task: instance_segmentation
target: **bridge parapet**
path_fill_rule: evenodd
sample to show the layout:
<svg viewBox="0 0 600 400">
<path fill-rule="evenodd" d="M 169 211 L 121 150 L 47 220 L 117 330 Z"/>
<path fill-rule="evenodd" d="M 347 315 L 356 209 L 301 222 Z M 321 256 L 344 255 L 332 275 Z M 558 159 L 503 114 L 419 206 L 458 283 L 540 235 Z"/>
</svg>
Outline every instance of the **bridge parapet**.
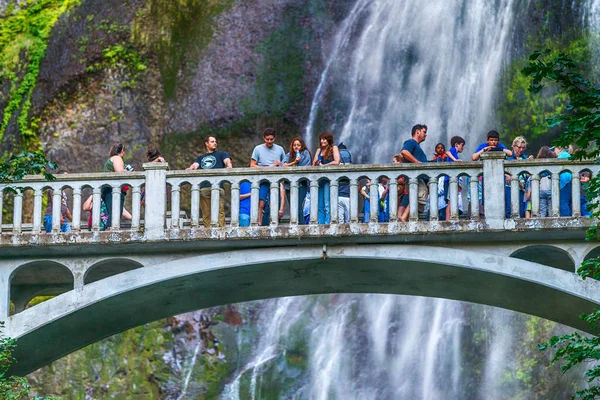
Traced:
<svg viewBox="0 0 600 400">
<path fill-rule="evenodd" d="M 493 230 L 550 228 L 583 227 L 588 225 L 580 217 L 581 195 L 580 173 L 585 170 L 597 175 L 600 166 L 589 162 L 550 160 L 505 161 L 502 154 L 483 154 L 483 162 L 467 162 L 389 165 L 347 165 L 327 167 L 303 167 L 245 168 L 192 171 L 167 171 L 168 164 L 152 163 L 144 165 L 144 172 L 79 174 L 59 175 L 57 180 L 49 182 L 30 176 L 12 186 L 18 190 L 14 194 L 9 192 L 7 185 L 0 185 L 0 214 L 4 205 L 12 205 L 12 211 L 0 216 L 4 222 L 0 227 L 0 247 L 8 247 L 63 243 L 91 243 L 109 241 L 149 241 L 199 238 L 214 239 L 245 237 L 289 237 L 349 234 L 353 235 L 451 232 L 488 229 Z M 438 221 L 438 212 L 430 212 L 428 218 L 419 213 L 418 187 L 426 182 L 431 194 L 438 193 L 439 185 L 446 185 L 450 209 L 448 221 Z M 379 198 L 378 180 L 383 177 L 388 179 L 388 199 L 389 217 L 385 223 L 378 222 L 380 201 L 370 201 L 370 221 L 362 224 L 359 188 L 367 178 L 374 183 L 370 187 L 370 198 Z M 330 204 L 338 205 L 340 184 L 349 186 L 349 221 L 343 221 L 336 206 L 330 209 L 330 225 L 317 225 L 319 209 L 319 182 L 328 181 Z M 101 203 L 101 191 L 110 188 L 113 215 L 110 232 L 100 232 L 101 207 L 92 207 L 89 232 L 82 223 L 82 193 L 91 192 L 94 205 Z M 523 172 L 531 175 L 532 219 L 519 218 L 519 201 L 511 201 L 511 218 L 505 218 L 505 192 L 510 191 L 512 199 L 518 199 Z M 540 178 L 552 176 L 552 199 L 551 218 L 540 218 Z M 240 186 L 244 181 L 251 184 L 250 227 L 240 227 Z M 570 174 L 572 205 L 571 218 L 560 218 L 561 176 Z M 261 184 L 268 184 L 270 195 L 269 228 L 259 228 L 259 190 Z M 210 186 L 212 204 L 209 229 L 205 229 L 200 222 L 200 186 Z M 69 208 L 73 210 L 72 232 L 61 233 L 61 191 L 71 191 Z M 43 223 L 43 196 L 46 189 L 53 189 L 52 225 L 51 234 L 45 234 Z M 121 228 L 120 208 L 121 191 L 130 186 L 131 225 L 126 229 Z M 308 226 L 300 226 L 304 215 L 299 215 L 300 185 L 307 185 L 311 200 Z M 279 218 L 280 186 L 284 183 L 289 185 L 289 213 L 283 220 Z M 227 226 L 219 227 L 219 203 L 223 192 L 229 205 Z M 410 213 L 408 223 L 399 221 L 398 208 L 401 196 L 408 196 Z M 443 197 L 429 196 L 429 208 L 435 211 Z M 397 188 L 407 183 L 408 195 Z M 186 210 L 185 217 L 180 217 L 182 208 Z"/>
</svg>

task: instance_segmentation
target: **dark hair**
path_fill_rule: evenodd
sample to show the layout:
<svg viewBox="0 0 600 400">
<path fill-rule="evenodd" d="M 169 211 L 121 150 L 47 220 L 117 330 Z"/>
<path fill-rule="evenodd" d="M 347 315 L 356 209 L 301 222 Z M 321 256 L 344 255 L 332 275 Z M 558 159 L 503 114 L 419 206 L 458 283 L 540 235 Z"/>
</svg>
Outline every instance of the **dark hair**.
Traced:
<svg viewBox="0 0 600 400">
<path fill-rule="evenodd" d="M 458 144 L 465 144 L 465 139 L 459 136 L 453 136 L 450 141 L 451 147 L 455 147 Z"/>
<path fill-rule="evenodd" d="M 151 162 L 162 156 L 161 152 L 157 149 L 153 148 L 149 149 L 148 149 L 146 154 L 147 158 L 148 161 Z"/>
<path fill-rule="evenodd" d="M 120 154 L 124 149 L 124 148 L 123 144 L 119 144 L 121 143 L 111 146 L 109 153 L 109 157 L 115 156 Z"/>
<path fill-rule="evenodd" d="M 440 142 L 441 143 L 437 143 L 434 148 L 435 150 L 440 144 L 444 149 L 444 150 L 446 149 L 444 144 Z"/>
<path fill-rule="evenodd" d="M 324 149 L 319 146 L 321 150 L 321 157 L 324 159 L 331 159 L 333 154 L 333 146 L 334 138 L 332 133 L 328 131 L 324 132 L 322 132 L 319 136 L 319 142 L 323 139 L 327 140 L 327 145 Z"/>
<path fill-rule="evenodd" d="M 494 138 L 499 139 L 500 137 L 499 133 L 498 132 L 494 130 L 490 130 L 487 134 L 487 139 Z"/>
<path fill-rule="evenodd" d="M 310 156 L 310 152 L 307 147 L 305 143 L 301 137 L 296 137 L 290 142 L 289 155 L 289 160 L 287 161 L 291 162 L 294 157 L 293 145 L 295 141 L 299 141 L 301 145 L 300 153 L 301 152 L 305 150 L 309 152 L 309 158 L 312 159 L 312 156 Z"/>
<path fill-rule="evenodd" d="M 427 130 L 427 126 L 423 124 L 417 124 L 413 126 L 411 132 L 411 136 L 414 136 L 417 130 L 419 130 L 423 129 Z"/>
<path fill-rule="evenodd" d="M 263 132 L 263 138 L 269 136 L 275 136 L 276 132 L 275 129 L 271 128 L 266 128 Z"/>
<path fill-rule="evenodd" d="M 557 157 L 553 150 L 552 149 L 551 151 L 549 146 L 543 146 L 539 151 L 537 155 L 538 160 L 539 159 L 544 158 L 555 158 Z"/>
<path fill-rule="evenodd" d="M 209 142 L 210 138 L 215 138 L 216 141 L 216 137 L 213 135 L 209 135 L 204 138 L 204 142 L 205 144 Z"/>
</svg>

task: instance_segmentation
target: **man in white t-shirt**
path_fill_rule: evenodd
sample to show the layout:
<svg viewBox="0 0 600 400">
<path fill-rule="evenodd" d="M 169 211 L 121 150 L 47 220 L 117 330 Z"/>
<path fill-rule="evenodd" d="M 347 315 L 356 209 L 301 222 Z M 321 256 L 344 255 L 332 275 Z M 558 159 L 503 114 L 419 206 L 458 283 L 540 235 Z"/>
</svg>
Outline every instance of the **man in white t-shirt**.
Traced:
<svg viewBox="0 0 600 400">
<path fill-rule="evenodd" d="M 285 152 L 282 147 L 274 143 L 275 139 L 275 130 L 271 128 L 266 128 L 263 134 L 264 143 L 255 147 L 251 157 L 250 167 L 277 167 L 281 165 L 285 156 Z M 259 225 L 267 225 L 263 219 L 265 204 L 269 199 L 270 184 L 267 181 L 260 184 L 258 217 Z"/>
</svg>

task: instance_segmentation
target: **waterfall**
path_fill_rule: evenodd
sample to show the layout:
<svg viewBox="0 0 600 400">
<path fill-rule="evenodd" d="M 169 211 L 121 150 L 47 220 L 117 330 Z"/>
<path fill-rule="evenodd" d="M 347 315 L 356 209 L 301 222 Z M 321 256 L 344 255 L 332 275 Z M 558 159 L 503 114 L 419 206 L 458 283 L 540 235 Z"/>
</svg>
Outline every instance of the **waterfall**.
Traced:
<svg viewBox="0 0 600 400">
<path fill-rule="evenodd" d="M 315 117 L 318 111 L 343 116 L 335 119 L 333 127 L 339 141 L 347 143 L 361 162 L 389 162 L 393 154 L 399 152 L 403 141 L 410 137 L 410 128 L 416 123 L 425 123 L 429 127 L 426 147 L 432 149 L 437 141 L 448 142 L 449 137 L 456 135 L 467 137 L 467 148 L 474 147 L 490 128 L 492 102 L 503 63 L 507 61 L 507 47 L 513 34 L 513 0 L 436 0 L 428 2 L 388 0 L 357 0 L 356 5 L 333 40 L 334 44 L 314 97 L 305 138 L 309 143 L 314 133 Z"/>
</svg>

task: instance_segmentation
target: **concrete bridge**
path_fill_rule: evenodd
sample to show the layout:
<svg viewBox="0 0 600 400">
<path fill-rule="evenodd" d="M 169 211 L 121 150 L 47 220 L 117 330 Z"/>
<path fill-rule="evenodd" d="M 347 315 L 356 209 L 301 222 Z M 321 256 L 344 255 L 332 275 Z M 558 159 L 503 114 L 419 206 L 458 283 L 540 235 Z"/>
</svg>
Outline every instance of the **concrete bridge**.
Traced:
<svg viewBox="0 0 600 400">
<path fill-rule="evenodd" d="M 166 164 L 146 164 L 143 172 L 116 174 L 71 174 L 49 183 L 32 176 L 15 185 L 26 190 L 13 194 L 0 186 L 0 201 L 12 206 L 0 230 L 0 318 L 7 322 L 4 334 L 18 339 L 14 373 L 25 374 L 82 347 L 123 330 L 170 315 L 222 304 L 277 297 L 326 293 L 388 293 L 446 298 L 496 306 L 538 316 L 584 330 L 588 329 L 576 316 L 600 306 L 600 282 L 580 279 L 574 272 L 584 259 L 600 255 L 600 248 L 595 242 L 584 242 L 586 228 L 596 222 L 579 216 L 580 172 L 586 170 L 598 174 L 599 165 L 554 160 L 506 162 L 492 153 L 481 163 L 457 163 L 417 165 L 358 165 L 321 168 L 287 168 L 245 169 L 206 171 L 167 171 Z M 318 180 L 329 179 L 331 203 L 336 205 L 340 178 L 350 182 L 350 223 L 341 223 L 333 206 L 329 225 L 317 225 L 317 201 L 311 202 L 310 225 L 298 225 L 298 183 L 305 178 L 310 182 L 311 199 L 318 198 Z M 100 189 L 109 184 L 117 205 L 123 185 L 131 186 L 131 199 L 126 206 L 132 213 L 131 225 L 126 227 L 115 217 L 111 231 L 100 231 L 100 207 L 92 209 L 92 230 L 82 229 L 82 199 L 90 191 L 96 205 L 100 203 Z M 383 176 L 390 178 L 390 222 L 377 223 L 378 202 L 371 202 L 371 222 L 360 223 L 359 182 L 368 177 L 373 183 Z M 428 176 L 430 192 L 436 194 L 439 176 L 449 177 L 450 221 L 439 221 L 433 212 L 430 219 L 416 211 L 418 177 Z M 517 203 L 511 203 L 513 216 L 506 220 L 504 209 L 505 173 L 511 177 L 512 198 L 518 198 L 518 177 L 523 171 L 532 175 L 533 218 L 519 219 Z M 43 194 L 49 188 L 54 189 L 53 205 L 60 204 L 61 190 L 69 192 L 69 205 L 73 211 L 73 232 L 60 233 L 60 208 L 53 207 L 53 232 L 43 233 L 42 222 Z M 572 172 L 573 216 L 558 217 L 559 174 Z M 539 177 L 544 172 L 552 173 L 553 217 L 539 218 Z M 258 226 L 258 184 L 269 181 L 272 200 L 270 226 Z M 239 194 L 241 181 L 251 182 L 251 227 L 239 227 Z M 410 184 L 410 221 L 400 222 L 397 213 L 398 197 L 397 180 L 401 175 Z M 211 228 L 200 227 L 199 205 L 200 186 L 205 181 L 212 187 Z M 291 205 L 283 220 L 278 220 L 278 188 L 282 181 L 290 182 Z M 228 225 L 218 227 L 218 207 L 221 183 L 227 182 Z M 485 208 L 483 214 L 478 199 L 478 177 L 483 175 Z M 31 300 L 40 295 L 53 295 L 52 299 L 27 308 Z M 437 196 L 430 196 L 431 208 L 437 209 Z M 147 195 L 143 206 L 140 196 L 144 187 Z M 459 213 L 459 195 L 466 207 Z M 377 185 L 372 184 L 371 193 L 376 196 Z"/>
</svg>

